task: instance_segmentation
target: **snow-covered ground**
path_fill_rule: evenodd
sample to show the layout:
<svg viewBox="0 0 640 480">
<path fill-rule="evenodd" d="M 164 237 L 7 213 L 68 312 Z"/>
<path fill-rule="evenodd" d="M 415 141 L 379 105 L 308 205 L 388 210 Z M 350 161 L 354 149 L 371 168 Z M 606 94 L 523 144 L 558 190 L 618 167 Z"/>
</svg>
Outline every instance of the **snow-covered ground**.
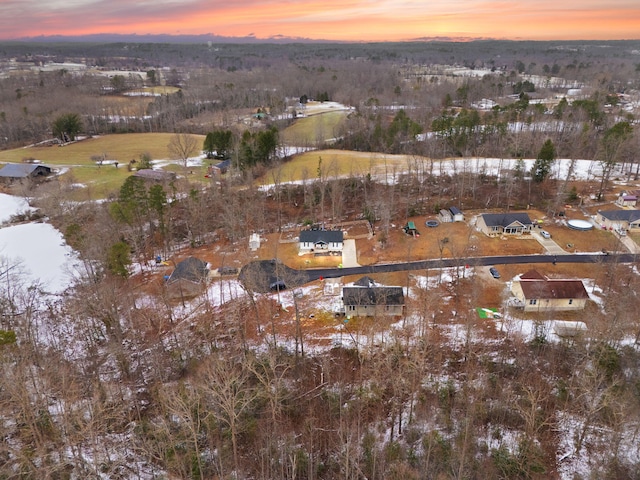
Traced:
<svg viewBox="0 0 640 480">
<path fill-rule="evenodd" d="M 18 266 L 11 273 L 19 272 L 27 284 L 39 284 L 45 291 L 53 293 L 60 293 L 70 285 L 77 260 L 74 252 L 65 242 L 61 233 L 48 223 L 28 223 L 0 228 L 0 256 L 7 267 Z M 26 201 L 17 197 L 0 194 L 0 214 L 2 219 L 7 219 L 30 208 Z M 4 276 L 5 272 L 0 270 L 0 275 Z"/>
<path fill-rule="evenodd" d="M 31 208 L 26 200 L 22 198 L 1 193 L 0 194 L 0 224 L 1 224 L 9 220 L 11 216 L 27 212 L 32 209 Z"/>
</svg>

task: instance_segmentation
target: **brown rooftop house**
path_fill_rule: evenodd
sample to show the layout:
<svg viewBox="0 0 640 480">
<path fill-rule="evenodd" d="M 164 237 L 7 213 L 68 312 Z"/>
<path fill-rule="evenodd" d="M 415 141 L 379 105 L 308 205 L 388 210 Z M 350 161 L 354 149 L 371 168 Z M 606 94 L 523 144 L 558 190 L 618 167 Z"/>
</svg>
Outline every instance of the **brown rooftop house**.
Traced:
<svg viewBox="0 0 640 480">
<path fill-rule="evenodd" d="M 478 217 L 477 224 L 478 228 L 488 236 L 509 235 L 521 235 L 530 232 L 534 224 L 526 213 L 521 213 L 515 212 L 513 213 L 487 214 L 483 214 Z"/>
<path fill-rule="evenodd" d="M 161 183 L 166 182 L 170 182 L 176 179 L 176 173 L 162 170 L 146 169 L 137 170 L 133 175 L 146 181 Z"/>
<path fill-rule="evenodd" d="M 358 316 L 402 316 L 404 313 L 405 301 L 402 287 L 377 286 L 366 277 L 352 286 L 342 288 L 344 310 L 347 317 Z M 366 280 L 366 286 L 361 282 Z"/>
<path fill-rule="evenodd" d="M 42 179 L 52 174 L 52 168 L 45 165 L 39 164 L 7 164 L 0 169 L 0 179 L 8 182 L 17 181 L 25 179 Z"/>
<path fill-rule="evenodd" d="M 551 279 L 534 270 L 529 270 L 512 283 L 511 291 L 514 295 L 524 306 L 524 311 L 560 311 L 583 310 L 589 297 L 582 281 L 577 279 Z"/>
<path fill-rule="evenodd" d="M 338 255 L 342 253 L 344 242 L 344 234 L 342 230 L 309 229 L 301 231 L 299 237 L 299 254 L 310 253 L 330 253 Z"/>
<path fill-rule="evenodd" d="M 175 269 L 166 282 L 166 286 L 170 297 L 175 298 L 185 298 L 197 296 L 203 292 L 206 286 L 209 274 L 208 263 L 195 257 L 190 257 L 178 263 Z"/>
</svg>

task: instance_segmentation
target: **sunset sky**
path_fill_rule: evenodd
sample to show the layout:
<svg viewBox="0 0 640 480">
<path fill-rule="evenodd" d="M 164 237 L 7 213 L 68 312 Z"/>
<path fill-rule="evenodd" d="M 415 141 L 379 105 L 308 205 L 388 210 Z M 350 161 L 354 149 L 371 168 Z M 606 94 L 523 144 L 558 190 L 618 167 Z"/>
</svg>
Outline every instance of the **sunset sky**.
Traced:
<svg viewBox="0 0 640 480">
<path fill-rule="evenodd" d="M 640 39 L 640 0 L 110 0 L 0 0 L 0 39 L 12 39 L 45 35 L 79 35 L 101 33 L 138 34 L 208 34 L 233 37 L 253 36 L 266 39 L 278 36 L 314 39 L 356 41 L 399 41 L 430 37 L 447 37 L 548 40 L 595 39 Z"/>
</svg>

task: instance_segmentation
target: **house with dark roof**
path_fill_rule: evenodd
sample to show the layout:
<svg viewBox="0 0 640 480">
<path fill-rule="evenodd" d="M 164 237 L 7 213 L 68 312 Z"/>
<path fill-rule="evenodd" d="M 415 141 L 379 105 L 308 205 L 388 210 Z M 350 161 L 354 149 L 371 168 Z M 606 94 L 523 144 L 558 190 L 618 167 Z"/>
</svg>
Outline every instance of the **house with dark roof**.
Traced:
<svg viewBox="0 0 640 480">
<path fill-rule="evenodd" d="M 360 316 L 403 316 L 405 307 L 405 301 L 402 287 L 388 286 L 376 286 L 374 282 L 367 277 L 365 277 L 352 286 L 343 287 L 342 292 L 342 299 L 344 307 L 344 312 L 347 317 Z"/>
<path fill-rule="evenodd" d="M 299 237 L 299 254 L 312 253 L 326 253 L 341 254 L 344 246 L 344 234 L 342 230 L 309 229 L 301 231 Z"/>
<path fill-rule="evenodd" d="M 530 270 L 512 282 L 511 291 L 523 306 L 525 311 L 560 311 L 583 310 L 589 297 L 582 281 L 577 279 L 554 279 L 546 277 L 535 270 Z"/>
<path fill-rule="evenodd" d="M 605 211 L 598 211 L 595 219 L 598 224 L 604 229 L 621 231 L 626 230 L 631 230 L 640 229 L 640 210 L 609 210 Z"/>
<path fill-rule="evenodd" d="M 231 165 L 231 159 L 226 159 L 214 165 L 211 165 L 208 170 L 209 175 L 215 176 L 219 176 L 227 173 Z"/>
<path fill-rule="evenodd" d="M 0 179 L 4 181 L 14 181 L 26 179 L 41 179 L 52 174 L 52 168 L 42 164 L 7 164 L 0 168 Z"/>
<path fill-rule="evenodd" d="M 527 213 L 512 212 L 514 213 L 486 214 L 481 214 L 478 218 L 476 226 L 488 236 L 509 235 L 521 235 L 530 232 L 533 227 L 533 223 Z"/>
<path fill-rule="evenodd" d="M 189 257 L 178 263 L 175 269 L 166 281 L 167 290 L 170 296 L 174 298 L 182 298 L 193 297 L 203 292 L 206 286 L 209 275 L 209 263 L 195 257 Z"/>
</svg>

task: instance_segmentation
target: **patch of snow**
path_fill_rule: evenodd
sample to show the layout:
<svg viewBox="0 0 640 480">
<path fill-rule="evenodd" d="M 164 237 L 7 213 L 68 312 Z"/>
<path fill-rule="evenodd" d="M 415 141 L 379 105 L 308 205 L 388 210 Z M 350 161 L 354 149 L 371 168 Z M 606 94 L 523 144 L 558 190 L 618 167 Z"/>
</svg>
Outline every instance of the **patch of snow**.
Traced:
<svg viewBox="0 0 640 480">
<path fill-rule="evenodd" d="M 24 213 L 33 210 L 25 199 L 18 197 L 1 193 L 0 194 L 0 224 L 9 220 L 12 216 Z"/>
<path fill-rule="evenodd" d="M 47 292 L 59 293 L 66 289 L 72 282 L 76 259 L 74 251 L 65 244 L 62 234 L 51 225 L 44 223 L 31 223 L 0 229 L 0 255 L 7 258 L 10 264 L 19 263 L 32 283 L 40 283 Z"/>
</svg>

